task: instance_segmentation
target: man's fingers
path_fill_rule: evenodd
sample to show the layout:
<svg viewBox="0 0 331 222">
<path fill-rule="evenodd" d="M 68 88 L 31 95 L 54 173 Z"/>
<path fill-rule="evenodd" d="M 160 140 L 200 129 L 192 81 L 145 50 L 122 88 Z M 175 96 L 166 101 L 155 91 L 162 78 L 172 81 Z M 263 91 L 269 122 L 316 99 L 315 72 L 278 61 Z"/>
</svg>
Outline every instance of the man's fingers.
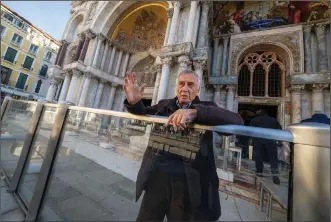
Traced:
<svg viewBox="0 0 331 222">
<path fill-rule="evenodd" d="M 181 119 L 180 124 L 183 128 L 186 128 L 187 127 L 186 124 L 187 119 L 184 115 Z"/>
<path fill-rule="evenodd" d="M 137 84 L 136 74 L 134 71 L 132 74 L 132 82 L 133 84 Z"/>
<path fill-rule="evenodd" d="M 141 87 L 140 86 L 139 90 L 142 94 L 144 91 L 144 89 L 146 85 L 146 83 L 143 83 Z"/>
<path fill-rule="evenodd" d="M 169 125 L 171 123 L 174 116 L 174 114 L 173 114 L 169 116 L 167 121 L 166 125 Z"/>
<path fill-rule="evenodd" d="M 131 76 L 130 72 L 126 72 L 126 78 L 125 78 L 129 84 L 130 82 L 131 84 Z"/>
</svg>

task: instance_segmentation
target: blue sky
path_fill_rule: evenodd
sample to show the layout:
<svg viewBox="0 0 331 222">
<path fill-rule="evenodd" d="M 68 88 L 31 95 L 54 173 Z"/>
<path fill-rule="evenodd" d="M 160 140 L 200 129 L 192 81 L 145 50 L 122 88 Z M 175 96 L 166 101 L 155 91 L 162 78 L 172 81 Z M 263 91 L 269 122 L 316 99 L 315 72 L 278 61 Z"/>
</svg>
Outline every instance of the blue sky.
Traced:
<svg viewBox="0 0 331 222">
<path fill-rule="evenodd" d="M 40 29 L 51 35 L 54 39 L 60 40 L 70 15 L 71 4 L 70 1 L 2 1 L 2 3 L 29 21 L 34 25 Z"/>
</svg>

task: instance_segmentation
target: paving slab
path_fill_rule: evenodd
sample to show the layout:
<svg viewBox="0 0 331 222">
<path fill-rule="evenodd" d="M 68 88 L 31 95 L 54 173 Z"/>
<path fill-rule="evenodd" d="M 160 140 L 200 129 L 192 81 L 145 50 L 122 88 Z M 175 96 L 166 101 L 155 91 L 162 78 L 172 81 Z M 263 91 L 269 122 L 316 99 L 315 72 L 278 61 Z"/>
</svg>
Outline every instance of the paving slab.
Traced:
<svg viewBox="0 0 331 222">
<path fill-rule="evenodd" d="M 12 194 L 7 191 L 7 187 L 2 187 L 1 190 L 1 214 L 4 214 L 8 212 L 19 208 L 19 206 L 15 199 L 14 198 Z"/>
<path fill-rule="evenodd" d="M 17 222 L 20 221 L 24 221 L 25 216 L 24 216 L 23 212 L 19 209 L 14 209 L 16 210 L 13 210 L 3 214 L 1 214 L 1 221 L 13 221 Z"/>
</svg>

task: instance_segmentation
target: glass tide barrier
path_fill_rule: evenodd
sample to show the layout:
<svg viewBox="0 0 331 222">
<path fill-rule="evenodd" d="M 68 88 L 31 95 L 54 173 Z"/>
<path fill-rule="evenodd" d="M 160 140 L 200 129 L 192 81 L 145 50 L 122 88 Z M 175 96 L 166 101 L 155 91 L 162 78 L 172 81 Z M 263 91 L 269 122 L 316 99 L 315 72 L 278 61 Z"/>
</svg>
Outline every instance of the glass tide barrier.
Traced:
<svg viewBox="0 0 331 222">
<path fill-rule="evenodd" d="M 213 147 L 215 160 L 220 183 L 219 192 L 222 210 L 222 214 L 219 220 L 271 220 L 286 221 L 325 220 L 330 218 L 330 130 L 328 125 L 320 124 L 297 125 L 289 127 L 289 131 L 230 125 L 213 127 L 193 124 L 185 131 L 176 132 L 170 127 L 165 127 L 166 118 L 155 116 L 138 116 L 127 113 L 81 107 L 15 100 L 7 97 L 1 108 L 1 169 L 9 186 L 9 191 L 15 193 L 26 214 L 26 221 L 127 221 L 136 219 L 142 198 L 135 202 L 135 184 L 143 155 L 147 148 L 156 152 L 160 150 L 176 154 L 185 161 L 193 162 L 207 134 L 212 134 L 214 138 L 213 143 L 206 143 Z M 264 167 L 263 177 L 255 177 L 254 147 L 242 145 L 239 141 L 262 138 L 275 142 L 279 148 L 279 171 L 280 185 L 275 185 L 272 181 L 272 174 L 267 158 Z M 288 154 L 284 158 L 281 154 Z"/>
</svg>

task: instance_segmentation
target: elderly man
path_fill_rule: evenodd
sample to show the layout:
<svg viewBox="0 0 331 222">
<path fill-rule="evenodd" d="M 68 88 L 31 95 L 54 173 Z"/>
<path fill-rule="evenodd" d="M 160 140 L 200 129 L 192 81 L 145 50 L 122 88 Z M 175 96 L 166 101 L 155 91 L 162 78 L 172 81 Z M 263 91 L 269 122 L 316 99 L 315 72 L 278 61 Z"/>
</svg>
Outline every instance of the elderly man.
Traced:
<svg viewBox="0 0 331 222">
<path fill-rule="evenodd" d="M 214 221 L 218 219 L 221 213 L 218 190 L 219 182 L 214 161 L 212 141 L 212 132 L 207 131 L 202 137 L 200 141 L 200 150 L 197 154 L 195 159 L 191 161 L 184 160 L 175 154 L 164 152 L 155 154 L 151 148 L 146 149 L 138 175 L 136 183 L 136 200 L 138 200 L 143 190 L 145 191 L 137 221 L 163 221 L 165 215 L 168 221 L 182 221 L 195 220 Z M 198 75 L 190 70 L 186 70 L 178 74 L 176 88 L 176 97 L 172 99 L 165 99 L 160 101 L 155 105 L 146 108 L 141 100 L 143 96 L 144 87 L 138 87 L 135 73 L 127 73 L 124 84 L 124 88 L 127 99 L 124 102 L 127 110 L 131 113 L 141 115 L 147 114 L 154 115 L 169 116 L 167 124 L 172 125 L 175 130 L 185 129 L 187 121 L 191 121 L 195 123 L 207 125 L 238 124 L 243 124 L 241 117 L 237 114 L 227 110 L 220 108 L 213 102 L 199 100 L 198 95 L 200 87 L 200 83 Z"/>
</svg>

